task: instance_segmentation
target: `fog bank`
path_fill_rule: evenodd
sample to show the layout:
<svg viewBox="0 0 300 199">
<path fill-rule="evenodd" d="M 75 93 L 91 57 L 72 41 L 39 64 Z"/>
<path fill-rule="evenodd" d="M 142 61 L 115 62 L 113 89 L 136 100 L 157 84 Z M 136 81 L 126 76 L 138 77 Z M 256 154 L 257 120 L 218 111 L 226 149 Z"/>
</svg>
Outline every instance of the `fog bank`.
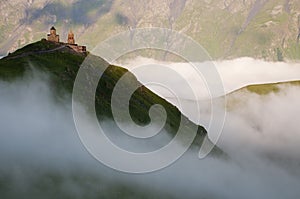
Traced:
<svg viewBox="0 0 300 199">
<path fill-rule="evenodd" d="M 244 100 L 227 111 L 226 121 L 218 145 L 223 150 L 227 153 L 229 158 L 211 157 L 199 160 L 197 155 L 199 147 L 193 147 L 180 159 L 169 167 L 154 173 L 138 175 L 131 175 L 118 172 L 104 166 L 91 157 L 79 140 L 72 117 L 71 103 L 70 96 L 60 97 L 55 96 L 48 84 L 48 79 L 45 74 L 35 73 L 12 83 L 0 82 L 0 156 L 1 160 L 0 171 L 0 198 L 9 198 L 111 198 L 220 198 L 224 199 L 241 198 L 249 199 L 256 198 L 277 198 L 298 199 L 300 194 L 300 163 L 299 145 L 300 139 L 299 122 L 300 104 L 299 100 L 300 92 L 298 88 L 293 86 L 284 88 L 284 92 L 263 96 L 247 93 L 238 94 L 235 98 Z M 118 130 L 111 127 L 110 121 L 105 121 L 106 128 L 113 134 Z M 241 83 L 243 76 L 240 81 L 237 76 L 233 80 Z M 154 146 L 160 145 L 158 140 L 154 140 Z M 203 114 L 203 120 L 210 116 Z M 123 141 L 124 147 L 127 141 Z"/>
<path fill-rule="evenodd" d="M 130 60 L 120 61 L 120 64 L 131 71 L 137 76 L 138 80 L 144 83 L 147 83 L 157 79 L 163 84 L 168 85 L 173 85 L 174 91 L 181 99 L 185 99 L 194 100 L 198 98 L 201 99 L 208 99 L 210 94 L 208 90 L 212 90 L 214 88 L 207 88 L 205 83 L 207 80 L 196 73 L 193 69 L 194 65 L 186 63 L 178 63 L 164 62 L 142 57 L 137 57 L 136 59 Z M 242 87 L 253 84 L 272 83 L 286 81 L 300 80 L 300 63 L 271 62 L 267 62 L 262 60 L 258 60 L 251 58 L 245 57 L 231 60 L 217 61 L 213 62 L 218 72 L 221 79 L 222 79 L 225 93 L 229 93 Z M 171 93 L 154 84 L 149 84 L 148 87 L 155 92 L 166 98 L 174 98 Z M 195 94 L 197 98 L 187 92 L 183 92 L 181 86 L 183 82 L 179 78 L 181 75 L 197 92 Z M 169 70 L 148 70 L 145 73 L 135 70 L 144 65 L 156 65 L 171 69 Z M 199 64 L 200 67 L 205 66 L 210 64 L 204 62 Z M 176 74 L 169 73 L 173 70 Z M 198 69 L 201 74 L 201 68 Z"/>
</svg>

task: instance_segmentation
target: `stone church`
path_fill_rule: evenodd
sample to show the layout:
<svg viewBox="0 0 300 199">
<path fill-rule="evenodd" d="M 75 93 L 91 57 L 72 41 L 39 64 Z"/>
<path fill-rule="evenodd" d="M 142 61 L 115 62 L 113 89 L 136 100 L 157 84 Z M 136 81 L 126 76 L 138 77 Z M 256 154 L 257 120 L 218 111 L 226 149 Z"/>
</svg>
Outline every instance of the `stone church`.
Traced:
<svg viewBox="0 0 300 199">
<path fill-rule="evenodd" d="M 50 30 L 50 34 L 47 34 L 47 39 L 48 41 L 59 42 L 59 35 L 56 34 L 56 30 L 55 27 L 52 27 Z"/>
<path fill-rule="evenodd" d="M 73 49 L 73 50 L 77 52 L 84 53 L 86 52 L 86 46 L 81 46 L 75 43 L 74 33 L 71 30 L 68 34 L 68 36 L 67 43 L 60 42 L 59 35 L 56 34 L 56 30 L 55 27 L 52 27 L 50 30 L 50 34 L 47 34 L 47 40 L 52 42 L 56 42 L 59 43 L 64 44 L 69 47 Z"/>
</svg>

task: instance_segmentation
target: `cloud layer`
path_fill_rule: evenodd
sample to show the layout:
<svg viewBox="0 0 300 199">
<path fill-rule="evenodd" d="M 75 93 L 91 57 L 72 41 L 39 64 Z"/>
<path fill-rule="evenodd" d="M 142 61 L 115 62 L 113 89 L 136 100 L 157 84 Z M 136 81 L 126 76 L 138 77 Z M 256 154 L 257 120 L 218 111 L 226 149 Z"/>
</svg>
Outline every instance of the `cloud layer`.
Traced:
<svg viewBox="0 0 300 199">
<path fill-rule="evenodd" d="M 247 85 L 253 84 L 270 83 L 286 81 L 299 80 L 300 78 L 300 63 L 270 62 L 245 57 L 232 60 L 218 61 L 212 62 L 216 68 L 223 83 L 225 93 L 229 93 Z M 193 65 L 186 63 L 178 63 L 162 62 L 147 58 L 139 57 L 133 60 L 126 60 L 119 63 L 133 72 L 141 82 L 148 83 L 156 79 L 166 85 L 171 85 L 174 89 L 174 93 L 178 94 L 178 97 L 185 99 L 197 99 L 194 96 L 187 92 L 182 92 L 182 84 L 186 83 L 179 78 L 181 77 L 191 85 L 195 91 L 195 96 L 201 99 L 209 97 L 209 90 L 213 91 L 211 87 L 207 89 L 206 84 L 207 79 L 206 78 L 196 73 Z M 164 97 L 174 97 L 166 90 L 155 85 L 148 84 L 149 88 L 150 88 Z M 146 73 L 136 69 L 144 65 L 161 66 L 161 70 L 147 70 Z M 209 63 L 200 63 L 198 69 L 201 74 L 202 69 L 201 66 L 211 65 Z"/>
<path fill-rule="evenodd" d="M 227 158 L 209 157 L 199 161 L 197 154 L 200 147 L 194 146 L 179 160 L 169 167 L 157 172 L 141 175 L 131 175 L 117 172 L 106 167 L 94 160 L 85 149 L 78 138 L 72 116 L 70 97 L 57 98 L 53 93 L 47 82 L 48 77 L 38 72 L 12 83 L 0 82 L 0 156 L 1 160 L 0 171 L 0 190 L 1 198 L 19 198 L 20 196 L 30 198 L 51 198 L 55 197 L 90 198 L 104 197 L 109 198 L 138 198 L 142 197 L 203 198 L 299 198 L 300 174 L 299 144 L 300 140 L 298 115 L 300 111 L 299 100 L 300 92 L 297 87 L 285 87 L 283 92 L 266 96 L 260 96 L 248 93 L 236 94 L 236 99 L 243 100 L 241 104 L 237 103 L 227 113 L 226 121 L 218 145 L 222 149 L 228 154 Z M 292 74 L 297 72 L 295 65 L 287 65 L 287 77 L 292 78 Z M 237 84 L 245 80 L 245 76 L 241 75 L 231 79 Z M 239 65 L 240 60 L 222 63 L 230 65 Z M 106 127 L 112 133 L 118 130 L 111 128 L 107 120 Z M 248 60 L 255 63 L 253 67 L 258 69 L 257 63 L 262 61 Z M 154 140 L 154 146 L 159 146 L 159 142 Z M 210 117 L 204 113 L 203 118 Z M 127 140 L 121 144 L 126 145 Z"/>
</svg>

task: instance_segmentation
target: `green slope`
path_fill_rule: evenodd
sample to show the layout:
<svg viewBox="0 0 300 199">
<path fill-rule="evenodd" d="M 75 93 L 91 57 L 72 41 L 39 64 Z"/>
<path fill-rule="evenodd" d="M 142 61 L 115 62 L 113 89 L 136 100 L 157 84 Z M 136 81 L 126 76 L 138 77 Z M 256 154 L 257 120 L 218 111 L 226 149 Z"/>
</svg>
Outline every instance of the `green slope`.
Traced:
<svg viewBox="0 0 300 199">
<path fill-rule="evenodd" d="M 13 81 L 17 78 L 21 78 L 26 72 L 31 70 L 34 68 L 45 72 L 50 75 L 51 84 L 55 92 L 60 96 L 64 96 L 66 93 L 71 94 L 73 88 L 73 84 L 80 66 L 87 56 L 87 54 L 79 53 L 72 50 L 68 47 L 61 44 L 56 44 L 42 39 L 41 41 L 28 45 L 21 49 L 0 60 L 0 79 L 7 81 Z M 181 115 L 186 123 L 185 130 L 188 134 L 193 127 L 199 130 L 195 142 L 201 143 L 207 131 L 202 127 L 191 122 L 174 106 L 148 89 L 138 82 L 140 86 L 131 96 L 129 109 L 133 120 L 140 125 L 146 125 L 150 122 L 149 111 L 150 107 L 155 104 L 159 104 L 163 106 L 167 113 L 167 119 L 164 128 L 168 132 L 174 134 L 177 132 L 180 123 Z M 96 94 L 96 108 L 97 114 L 100 120 L 108 118 L 112 119 L 111 102 L 111 96 L 114 86 L 123 75 L 128 72 L 130 77 L 126 79 L 124 85 L 130 85 L 137 82 L 137 80 L 133 74 L 129 73 L 126 69 L 116 66 L 109 65 L 109 64 L 99 57 L 91 55 L 87 57 L 96 63 L 96 67 L 102 68 L 107 67 L 99 82 Z M 89 89 L 83 89 L 83 97 L 89 92 Z"/>
<path fill-rule="evenodd" d="M 271 94 L 276 94 L 282 92 L 287 88 L 293 86 L 298 88 L 299 87 L 300 89 L 300 80 L 298 81 L 290 81 L 273 83 L 259 84 L 255 84 L 246 86 L 232 92 L 226 95 L 227 106 L 228 110 L 238 109 L 240 107 L 244 107 L 248 100 L 251 100 L 251 94 L 254 94 L 260 96 L 267 96 Z"/>
<path fill-rule="evenodd" d="M 296 80 L 298 81 L 289 81 L 273 83 L 259 84 L 257 84 L 249 85 L 234 91 L 226 95 L 229 97 L 234 94 L 237 94 L 242 92 L 247 91 L 251 93 L 255 93 L 259 95 L 267 95 L 271 93 L 277 93 L 282 91 L 284 86 L 300 86 L 300 80 Z"/>
<path fill-rule="evenodd" d="M 250 85 L 244 88 L 251 92 L 261 95 L 265 95 L 274 92 L 272 93 L 276 93 L 282 91 L 282 87 L 285 86 L 289 86 L 293 85 L 296 86 L 300 86 L 300 81 L 291 81 L 287 82 L 280 82 L 276 83 L 264 84 Z"/>
</svg>

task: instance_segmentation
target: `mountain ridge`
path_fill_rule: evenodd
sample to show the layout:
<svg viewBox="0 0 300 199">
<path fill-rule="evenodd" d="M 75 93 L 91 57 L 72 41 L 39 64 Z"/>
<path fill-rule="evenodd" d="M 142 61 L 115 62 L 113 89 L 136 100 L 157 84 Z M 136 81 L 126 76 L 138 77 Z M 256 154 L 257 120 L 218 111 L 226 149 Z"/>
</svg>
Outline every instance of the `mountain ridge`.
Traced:
<svg viewBox="0 0 300 199">
<path fill-rule="evenodd" d="M 28 45 L 5 57 L 0 60 L 0 79 L 7 81 L 12 81 L 21 77 L 34 66 L 39 70 L 44 71 L 48 74 L 50 74 L 51 84 L 55 92 L 59 95 L 64 95 L 72 92 L 74 82 L 81 63 L 86 59 L 87 55 L 93 62 L 98 64 L 97 67 L 106 68 L 106 69 L 99 82 L 96 94 L 95 102 L 97 115 L 100 121 L 106 119 L 113 119 L 111 108 L 111 97 L 113 89 L 117 82 L 124 74 L 129 73 L 129 77 L 125 82 L 125 86 L 137 81 L 136 77 L 126 69 L 116 66 L 110 65 L 105 61 L 99 57 L 86 53 L 79 53 L 70 48 L 58 43 L 50 42 L 46 40 L 42 40 L 35 43 Z M 188 132 L 195 127 L 198 129 L 196 138 L 194 143 L 201 144 L 207 133 L 204 127 L 198 126 L 192 122 L 186 117 L 174 106 L 162 98 L 158 96 L 140 83 L 138 82 L 140 86 L 133 94 L 130 99 L 130 106 L 129 108 L 131 116 L 134 122 L 142 126 L 146 125 L 150 122 L 149 111 L 154 104 L 161 104 L 165 109 L 167 113 L 167 119 L 164 128 L 169 133 L 174 134 L 179 127 L 181 116 L 185 122 L 185 130 Z M 83 88 L 83 96 L 87 95 L 90 90 Z M 43 48 L 43 53 L 36 53 Z M 220 151 L 217 147 L 214 151 Z"/>
</svg>

